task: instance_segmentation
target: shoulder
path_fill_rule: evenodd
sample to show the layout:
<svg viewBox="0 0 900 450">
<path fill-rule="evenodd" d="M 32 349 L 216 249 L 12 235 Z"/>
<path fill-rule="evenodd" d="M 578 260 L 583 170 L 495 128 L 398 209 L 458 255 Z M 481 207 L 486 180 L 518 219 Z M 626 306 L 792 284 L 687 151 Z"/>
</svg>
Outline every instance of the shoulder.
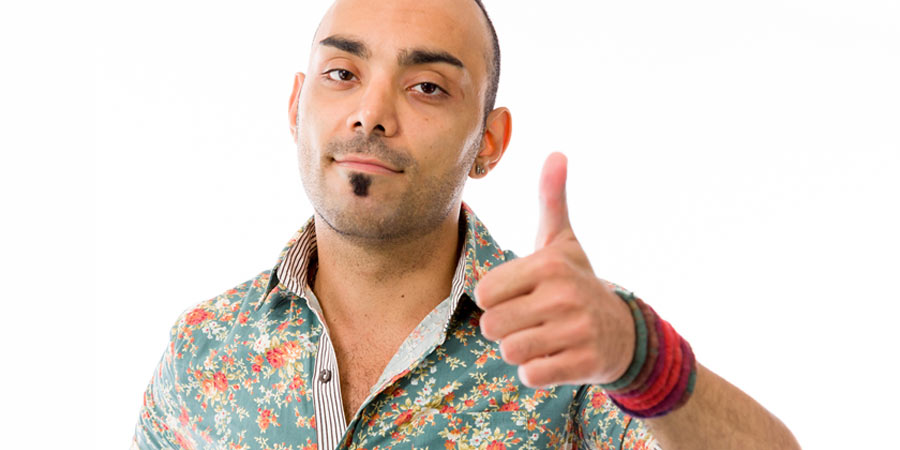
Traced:
<svg viewBox="0 0 900 450">
<path fill-rule="evenodd" d="M 263 298 L 271 275 L 271 270 L 267 270 L 246 281 L 226 290 L 218 295 L 195 304 L 184 310 L 177 318 L 170 331 L 171 348 L 177 359 L 190 355 L 196 357 L 200 348 L 207 348 L 218 342 L 223 343 L 231 330 L 244 324 Z"/>
</svg>

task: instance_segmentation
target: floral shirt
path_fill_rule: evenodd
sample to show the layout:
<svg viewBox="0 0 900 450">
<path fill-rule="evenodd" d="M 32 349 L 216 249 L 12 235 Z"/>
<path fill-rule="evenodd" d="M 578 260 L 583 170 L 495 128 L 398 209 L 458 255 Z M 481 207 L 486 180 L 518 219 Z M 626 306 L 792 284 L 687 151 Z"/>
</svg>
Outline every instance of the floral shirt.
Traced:
<svg viewBox="0 0 900 450">
<path fill-rule="evenodd" d="M 391 449 L 545 449 L 549 448 L 644 449 L 659 448 L 643 422 L 619 411 L 597 385 L 565 385 L 541 389 L 528 388 L 517 380 L 517 368 L 502 361 L 498 344 L 482 337 L 479 327 L 481 311 L 472 299 L 479 279 L 492 268 L 516 256 L 501 249 L 469 207 L 463 203 L 460 223 L 465 236 L 450 296 L 429 313 L 402 344 L 350 422 L 346 422 L 341 399 L 338 367 L 320 305 L 306 280 L 316 255 L 315 234 L 312 218 L 287 244 L 274 268 L 184 312 L 171 329 L 171 340 L 146 390 L 131 448 L 226 449 L 230 450 Z"/>
</svg>

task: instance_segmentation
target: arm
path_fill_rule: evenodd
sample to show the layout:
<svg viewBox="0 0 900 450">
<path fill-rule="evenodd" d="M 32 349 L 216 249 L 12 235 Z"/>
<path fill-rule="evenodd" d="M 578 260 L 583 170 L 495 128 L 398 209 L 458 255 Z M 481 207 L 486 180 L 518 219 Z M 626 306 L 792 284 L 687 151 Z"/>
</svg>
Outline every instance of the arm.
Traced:
<svg viewBox="0 0 900 450">
<path fill-rule="evenodd" d="M 175 404 L 173 384 L 174 374 L 171 369 L 171 353 L 167 352 L 162 358 L 144 394 L 142 405 L 130 448 L 134 450 L 178 448 L 183 439 L 175 430 L 178 424 L 174 419 L 180 416 L 178 409 Z"/>
<path fill-rule="evenodd" d="M 689 449 L 693 450 L 762 449 L 768 450 L 799 449 L 799 445 L 787 427 L 755 401 L 737 388 L 704 367 L 698 364 L 698 378 L 692 397 L 684 406 L 662 417 L 642 419 L 631 417 L 620 411 L 608 400 L 605 392 L 597 385 L 588 385 L 578 401 L 579 406 L 576 416 L 578 442 L 586 448 L 603 448 L 627 450 L 659 448 L 665 450 Z"/>
<path fill-rule="evenodd" d="M 170 331 L 171 340 L 156 369 L 144 393 L 142 405 L 131 443 L 131 450 L 142 450 L 188 448 L 198 448 L 193 438 L 184 427 L 189 421 L 189 412 L 181 401 L 175 370 L 176 348 L 180 348 L 178 340 L 178 329 L 188 311 L 184 311 Z"/>
<path fill-rule="evenodd" d="M 697 381 L 693 395 L 685 405 L 669 414 L 658 418 L 644 419 L 654 436 L 665 450 L 684 449 L 800 449 L 799 444 L 786 426 L 777 418 L 742 391 L 703 366 L 698 364 Z"/>
<path fill-rule="evenodd" d="M 541 176 L 541 216 L 535 254 L 507 262 L 484 275 L 475 290 L 476 301 L 485 312 L 480 319 L 482 333 L 487 339 L 502 340 L 500 348 L 504 361 L 519 366 L 518 375 L 523 384 L 534 387 L 563 384 L 604 386 L 617 402 L 632 410 L 634 415 L 648 417 L 669 412 L 628 426 L 647 426 L 665 450 L 698 449 L 799 448 L 796 440 L 784 425 L 750 397 L 700 365 L 696 364 L 696 378 L 687 378 L 695 363 L 690 348 L 667 322 L 655 319 L 650 307 L 646 319 L 642 308 L 632 296 L 620 298 L 609 284 L 596 277 L 585 253 L 571 228 L 565 196 L 566 158 L 554 153 L 548 158 Z M 592 429 L 598 427 L 606 434 L 602 442 L 620 442 L 623 449 L 641 447 L 628 442 L 627 431 L 622 438 L 609 440 L 618 428 L 585 421 Z M 683 351 L 692 356 L 682 360 Z M 625 415 L 620 425 L 631 419 Z M 682 398 L 688 402 L 678 407 Z M 688 380 L 694 380 L 693 391 Z"/>
</svg>

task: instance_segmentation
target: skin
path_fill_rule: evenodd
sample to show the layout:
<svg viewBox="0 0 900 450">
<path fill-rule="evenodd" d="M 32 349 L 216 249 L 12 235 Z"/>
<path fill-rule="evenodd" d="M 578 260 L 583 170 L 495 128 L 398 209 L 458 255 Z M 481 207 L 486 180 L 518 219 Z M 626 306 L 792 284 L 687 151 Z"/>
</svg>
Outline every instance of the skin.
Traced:
<svg viewBox="0 0 900 450">
<path fill-rule="evenodd" d="M 553 153 L 546 160 L 540 183 L 541 213 L 535 253 L 506 263 L 487 273 L 475 289 L 476 301 L 485 311 L 481 318 L 482 334 L 489 339 L 501 341 L 500 350 L 504 360 L 519 367 L 519 377 L 525 385 L 532 387 L 609 383 L 621 377 L 627 369 L 634 351 L 634 323 L 628 310 L 614 292 L 595 276 L 585 253 L 576 238 L 569 221 L 565 193 L 566 159 L 561 153 Z M 699 363 L 698 376 L 692 398 L 681 408 L 660 418 L 646 419 L 646 423 L 664 449 L 800 449 L 799 444 L 786 426 L 753 399 Z"/>
<path fill-rule="evenodd" d="M 363 316 L 368 324 L 384 318 L 388 310 L 405 317 L 426 313 L 448 295 L 458 249 L 458 215 L 465 176 L 480 177 L 473 172 L 475 159 L 488 170 L 498 162 L 509 141 L 511 120 L 508 110 L 499 107 L 485 121 L 476 111 L 482 110 L 487 73 L 483 21 L 477 8 L 462 8 L 451 2 L 397 2 L 389 9 L 367 1 L 337 1 L 323 19 L 316 34 L 307 76 L 298 72 L 291 98 L 289 116 L 292 126 L 299 116 L 299 133 L 293 128 L 304 187 L 316 211 L 315 222 L 320 256 L 315 288 L 329 295 L 329 301 L 342 316 Z M 366 174 L 371 180 L 365 196 L 354 195 L 351 180 L 358 172 L 339 166 L 333 158 L 356 153 L 375 157 L 404 172 L 396 175 Z M 397 56 L 416 48 L 447 52 L 465 64 L 463 69 L 444 63 L 400 65 Z M 333 35 L 356 40 L 366 45 L 365 58 L 320 42 Z M 434 15 L 453 19 L 434 24 Z M 404 33 L 384 32 L 391 29 L 406 29 Z M 483 46 L 467 45 L 473 38 Z M 366 298 L 365 305 L 351 299 Z M 422 83 L 440 86 L 440 91 Z"/>
<path fill-rule="evenodd" d="M 369 372 L 378 374 L 402 341 L 426 315 L 448 296 L 460 246 L 458 229 L 462 190 L 466 177 L 480 178 L 474 168 L 476 162 L 489 171 L 498 163 L 510 140 L 511 118 L 508 109 L 500 108 L 483 117 L 488 69 L 483 17 L 475 4 L 437 1 L 397 1 L 386 7 L 380 2 L 349 0 L 336 2 L 324 17 L 315 35 L 307 74 L 297 73 L 289 107 L 289 119 L 297 145 L 302 182 L 313 206 L 318 249 L 318 267 L 312 288 L 321 301 L 325 319 L 341 363 L 341 352 L 373 359 Z M 356 154 L 375 157 L 403 173 L 397 174 L 364 174 L 371 179 L 364 196 L 357 195 L 352 180 L 359 172 L 337 164 L 334 160 Z M 462 62 L 463 69 L 447 63 L 401 64 L 398 58 L 416 49 L 447 53 Z M 361 56 L 321 42 L 335 36 L 357 41 L 367 47 Z M 344 388 L 346 413 L 353 415 L 358 399 L 370 386 Z M 374 343 L 384 348 L 373 348 L 364 343 Z M 340 332 L 352 329 L 352 337 Z"/>
<path fill-rule="evenodd" d="M 396 0 L 392 1 L 338 0 L 328 12 L 316 32 L 307 75 L 297 73 L 289 107 L 289 119 L 295 140 L 304 187 L 314 207 L 319 259 L 313 289 L 323 305 L 325 319 L 338 351 L 360 342 L 388 341 L 387 355 L 448 294 L 460 249 L 459 220 L 462 188 L 467 177 L 478 178 L 473 165 L 480 164 L 489 172 L 500 161 L 510 141 L 511 117 L 507 108 L 497 108 L 484 118 L 484 94 L 488 80 L 489 34 L 479 8 L 470 0 Z M 565 197 L 566 157 L 556 152 L 548 157 L 540 182 L 541 213 L 535 253 L 507 263 L 487 273 L 475 290 L 476 301 L 485 311 L 480 321 L 483 336 L 499 341 L 504 360 L 519 367 L 520 380 L 527 386 L 606 383 L 617 379 L 626 370 L 634 350 L 634 325 L 627 307 L 595 274 L 571 227 Z M 800 448 L 788 429 L 758 403 L 701 365 L 693 398 L 678 411 L 646 422 L 665 449 Z M 368 173 L 335 161 L 353 154 L 376 157 L 400 173 Z M 464 67 L 442 62 L 402 64 L 400 59 L 414 48 L 453 55 Z M 324 39 L 338 37 L 364 45 L 365 50 L 334 47 Z M 360 177 L 368 178 L 364 195 L 359 194 Z"/>
</svg>

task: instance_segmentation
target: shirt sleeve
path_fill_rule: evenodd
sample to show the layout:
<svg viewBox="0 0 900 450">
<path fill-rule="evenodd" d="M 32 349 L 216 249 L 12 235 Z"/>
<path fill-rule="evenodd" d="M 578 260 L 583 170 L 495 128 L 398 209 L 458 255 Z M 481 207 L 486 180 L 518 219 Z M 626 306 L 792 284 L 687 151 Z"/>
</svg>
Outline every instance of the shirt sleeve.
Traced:
<svg viewBox="0 0 900 450">
<path fill-rule="evenodd" d="M 172 328 L 170 342 L 157 367 L 143 396 L 143 402 L 130 448 L 134 450 L 191 448 L 190 443 L 179 431 L 181 423 L 187 422 L 187 411 L 180 401 L 175 389 L 176 383 L 174 365 L 177 331 L 181 318 Z"/>
<path fill-rule="evenodd" d="M 582 388 L 576 399 L 577 404 L 575 425 L 578 444 L 578 448 L 583 448 L 605 450 L 662 450 L 643 421 L 628 415 L 617 408 L 608 398 L 605 393 L 598 385 L 587 385 Z"/>
</svg>

